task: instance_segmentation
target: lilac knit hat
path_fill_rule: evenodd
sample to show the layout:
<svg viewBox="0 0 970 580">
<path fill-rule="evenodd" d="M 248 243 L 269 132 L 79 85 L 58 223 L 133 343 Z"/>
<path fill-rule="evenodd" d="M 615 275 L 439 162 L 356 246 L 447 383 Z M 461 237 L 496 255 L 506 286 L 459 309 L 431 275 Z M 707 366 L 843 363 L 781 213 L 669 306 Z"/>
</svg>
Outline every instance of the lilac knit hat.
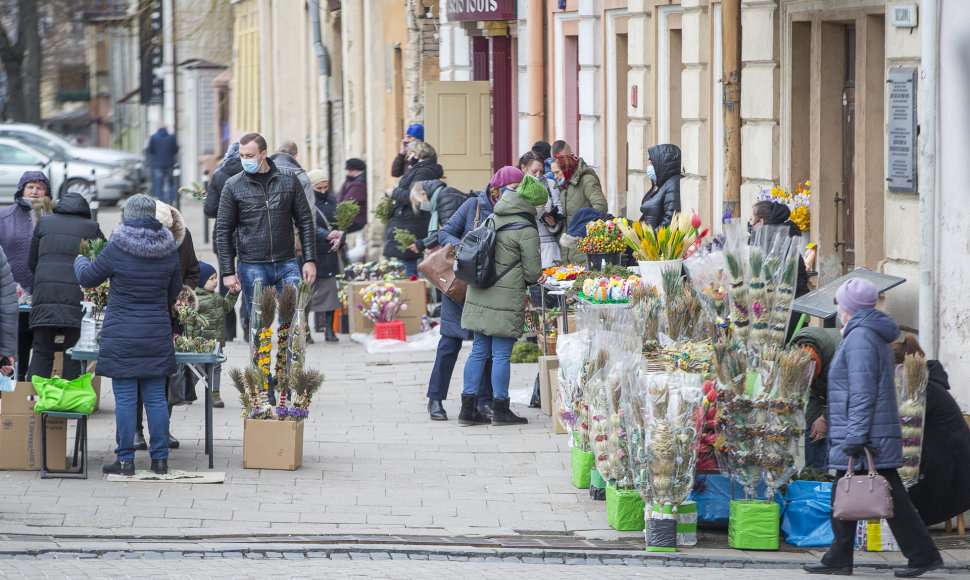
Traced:
<svg viewBox="0 0 970 580">
<path fill-rule="evenodd" d="M 505 166 L 496 172 L 489 182 L 489 184 L 492 188 L 499 189 L 513 183 L 520 183 L 524 176 L 523 172 L 514 166 Z"/>
<path fill-rule="evenodd" d="M 848 280 L 837 290 L 835 300 L 836 304 L 842 308 L 848 314 L 854 316 L 859 310 L 875 308 L 878 300 L 878 293 L 877 289 L 873 283 L 863 278 L 856 277 Z"/>
</svg>

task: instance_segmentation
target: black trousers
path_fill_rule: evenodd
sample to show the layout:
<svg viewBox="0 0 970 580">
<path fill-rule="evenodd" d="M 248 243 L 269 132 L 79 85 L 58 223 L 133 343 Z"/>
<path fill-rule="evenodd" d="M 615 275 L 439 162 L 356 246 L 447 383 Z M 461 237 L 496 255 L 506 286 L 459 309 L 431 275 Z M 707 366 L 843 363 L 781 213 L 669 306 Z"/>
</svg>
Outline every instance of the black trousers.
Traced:
<svg viewBox="0 0 970 580">
<path fill-rule="evenodd" d="M 19 312 L 18 327 L 18 351 L 17 355 L 18 373 L 17 381 L 24 381 L 28 380 L 29 359 L 30 359 L 33 342 L 33 333 L 30 328 L 29 323 L 30 312 Z M 49 377 L 49 371 L 48 374 L 43 376 Z"/>
<path fill-rule="evenodd" d="M 52 372 L 55 352 L 63 352 L 76 344 L 80 335 L 80 328 L 36 327 L 33 331 L 33 351 L 27 372 L 27 378 L 35 375 L 50 378 Z M 82 368 L 81 360 L 74 360 L 68 356 L 64 356 L 62 378 L 72 380 L 80 376 Z M 57 335 L 63 335 L 63 342 L 55 343 Z"/>
<path fill-rule="evenodd" d="M 887 521 L 904 556 L 907 556 L 909 567 L 924 567 L 940 559 L 940 554 L 910 499 L 895 468 L 877 470 L 890 484 L 895 516 Z M 822 559 L 822 563 L 831 567 L 844 567 L 853 565 L 854 544 L 857 525 L 856 521 L 833 519 L 831 521 L 834 540 L 826 554 Z M 836 478 L 836 485 L 846 471 L 838 470 Z M 833 500 L 835 492 L 833 485 Z"/>
</svg>

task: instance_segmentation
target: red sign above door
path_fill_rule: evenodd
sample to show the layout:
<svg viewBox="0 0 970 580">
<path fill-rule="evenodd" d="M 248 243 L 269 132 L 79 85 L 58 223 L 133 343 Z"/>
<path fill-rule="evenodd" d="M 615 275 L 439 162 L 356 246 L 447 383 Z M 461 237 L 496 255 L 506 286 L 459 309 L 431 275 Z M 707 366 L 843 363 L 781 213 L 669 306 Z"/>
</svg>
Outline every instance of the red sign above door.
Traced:
<svg viewBox="0 0 970 580">
<path fill-rule="evenodd" d="M 517 0 L 447 0 L 447 17 L 449 21 L 475 21 L 498 20 L 517 20 Z"/>
</svg>

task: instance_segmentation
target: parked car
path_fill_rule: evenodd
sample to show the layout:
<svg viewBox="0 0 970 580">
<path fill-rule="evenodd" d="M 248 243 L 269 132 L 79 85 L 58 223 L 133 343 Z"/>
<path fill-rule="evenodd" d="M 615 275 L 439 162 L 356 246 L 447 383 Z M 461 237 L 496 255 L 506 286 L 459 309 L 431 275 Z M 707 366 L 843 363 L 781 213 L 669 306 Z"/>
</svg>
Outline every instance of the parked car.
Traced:
<svg viewBox="0 0 970 580">
<path fill-rule="evenodd" d="M 14 139 L 0 138 L 0 204 L 12 203 L 20 178 L 27 170 L 40 170 L 47 174 L 52 186 L 52 197 L 56 200 L 69 190 L 80 193 L 90 201 L 98 200 L 99 203 L 117 203 L 125 193 L 132 191 L 134 187 L 125 169 L 115 166 L 76 159 L 68 159 L 52 149 L 35 147 Z"/>
<path fill-rule="evenodd" d="M 46 155 L 71 160 L 75 159 L 105 165 L 119 167 L 125 170 L 127 179 L 132 183 L 132 190 L 123 193 L 127 194 L 138 193 L 146 183 L 144 172 L 144 159 L 140 155 L 108 148 L 82 146 L 74 144 L 57 134 L 46 129 L 28 123 L 2 123 L 0 127 L 0 138 L 12 138 L 38 149 Z M 58 154 L 53 156 L 52 151 Z"/>
</svg>

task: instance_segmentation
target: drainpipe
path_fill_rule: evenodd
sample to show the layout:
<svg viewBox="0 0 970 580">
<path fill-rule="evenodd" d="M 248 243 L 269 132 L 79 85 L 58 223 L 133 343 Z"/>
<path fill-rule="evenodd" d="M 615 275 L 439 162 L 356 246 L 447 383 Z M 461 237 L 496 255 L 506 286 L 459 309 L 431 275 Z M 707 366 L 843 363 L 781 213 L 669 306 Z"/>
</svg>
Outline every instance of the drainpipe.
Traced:
<svg viewBox="0 0 970 580">
<path fill-rule="evenodd" d="M 741 83 L 741 0 L 722 0 L 722 88 L 724 97 L 722 149 L 724 172 L 724 190 L 722 214 L 730 213 L 734 217 L 739 216 L 741 176 L 741 118 L 740 105 Z"/>
<path fill-rule="evenodd" d="M 528 90 L 527 96 L 528 134 L 528 146 L 537 141 L 544 139 L 544 56 L 543 2 L 539 0 L 529 0 L 527 7 L 527 22 L 531 22 L 533 26 L 527 28 L 527 68 Z"/>
<path fill-rule="evenodd" d="M 939 0 L 924 0 L 921 7 L 921 59 L 922 67 L 919 91 L 919 169 L 918 182 L 920 227 L 919 250 L 919 304 L 918 327 L 920 344 L 929 360 L 937 358 L 939 340 L 937 330 L 937 288 L 934 270 L 936 259 L 936 165 L 937 159 L 936 154 L 938 123 L 939 41 Z"/>
<path fill-rule="evenodd" d="M 318 87 L 319 103 L 321 110 L 321 114 L 323 125 L 322 129 L 326 135 L 326 156 L 324 164 L 328 177 L 333 180 L 332 169 L 332 140 L 330 87 L 331 65 L 328 50 L 322 41 L 320 29 L 320 12 L 318 0 L 309 0 L 313 33 L 313 43 L 319 66 Z"/>
</svg>

